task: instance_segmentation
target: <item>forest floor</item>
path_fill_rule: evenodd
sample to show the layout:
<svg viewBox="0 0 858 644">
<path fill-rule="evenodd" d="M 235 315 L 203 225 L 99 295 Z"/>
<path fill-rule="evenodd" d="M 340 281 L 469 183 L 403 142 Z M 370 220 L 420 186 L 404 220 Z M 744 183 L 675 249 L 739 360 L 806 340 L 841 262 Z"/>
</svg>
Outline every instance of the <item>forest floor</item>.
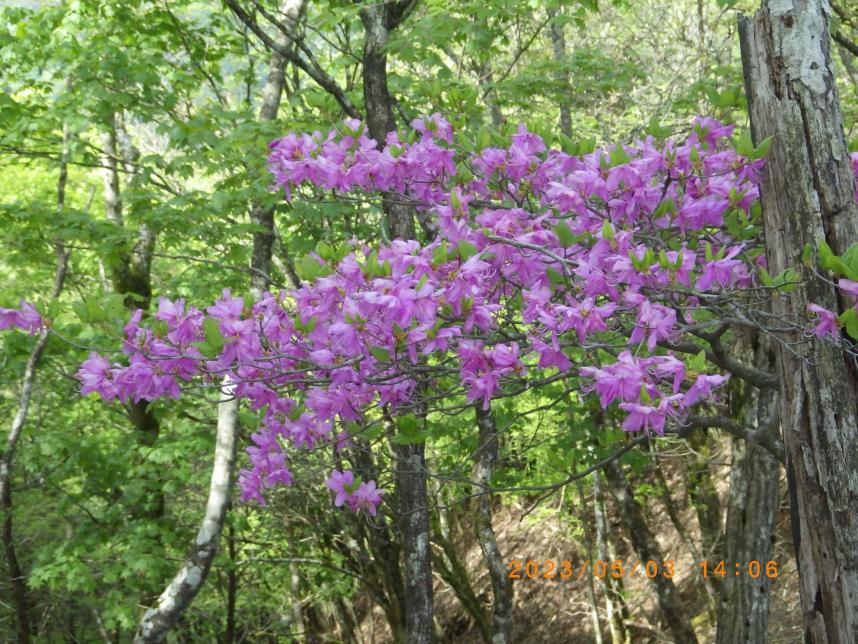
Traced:
<svg viewBox="0 0 858 644">
<path fill-rule="evenodd" d="M 605 613 L 603 582 L 593 576 L 593 569 L 579 578 L 579 573 L 588 559 L 581 534 L 574 536 L 574 527 L 558 520 L 559 512 L 552 512 L 548 503 L 540 515 L 526 513 L 524 499 L 516 502 L 496 505 L 494 525 L 500 548 L 507 562 L 535 560 L 540 563 L 539 575 L 533 580 L 522 571 L 520 580 L 514 581 L 515 603 L 512 641 L 530 644 L 588 643 L 596 642 L 589 585 L 591 580 L 597 597 L 603 641 L 610 642 Z M 706 589 L 700 567 L 669 519 L 661 499 L 650 499 L 646 505 L 648 525 L 657 534 L 663 558 L 674 562 L 676 583 L 701 643 L 715 642 L 715 620 L 710 614 Z M 782 476 L 781 497 L 773 559 L 777 562 L 779 574 L 770 587 L 769 644 L 789 644 L 802 642 L 798 586 L 787 507 L 786 483 Z M 618 558 L 626 570 L 624 581 L 629 618 L 627 625 L 633 644 L 646 644 L 675 642 L 660 615 L 656 597 L 642 569 L 635 576 L 628 576 L 638 558 L 629 542 L 620 518 L 607 501 L 608 530 Z M 460 644 L 482 644 L 479 631 L 450 588 L 436 575 L 435 595 L 436 622 L 444 634 L 444 641 Z M 469 573 L 476 594 L 487 609 L 491 606 L 491 587 L 480 549 L 472 530 L 465 524 L 458 533 L 451 535 Z M 361 629 L 365 642 L 383 644 L 390 641 L 382 612 L 376 608 L 363 622 Z M 674 502 L 681 510 L 681 521 L 688 528 L 696 548 L 700 549 L 700 536 L 693 506 L 674 497 Z M 570 578 L 549 580 L 541 578 L 544 560 L 555 560 L 558 573 L 563 560 L 571 561 L 574 572 Z M 729 451 L 719 456 L 724 463 L 713 472 L 721 499 L 725 504 L 729 486 Z M 668 459 L 665 463 L 665 476 L 669 483 L 680 478 L 669 471 L 671 465 Z M 570 503 L 575 490 L 570 487 L 565 503 Z"/>
</svg>

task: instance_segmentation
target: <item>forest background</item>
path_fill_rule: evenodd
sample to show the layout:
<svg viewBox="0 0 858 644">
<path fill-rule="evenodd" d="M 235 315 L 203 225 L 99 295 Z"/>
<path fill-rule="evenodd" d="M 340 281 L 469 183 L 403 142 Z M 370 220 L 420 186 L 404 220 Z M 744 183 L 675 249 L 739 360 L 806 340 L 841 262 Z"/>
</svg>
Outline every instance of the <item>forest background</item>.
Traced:
<svg viewBox="0 0 858 644">
<path fill-rule="evenodd" d="M 355 238 L 376 244 L 389 235 L 379 200 L 352 202 L 326 195 L 288 202 L 270 188 L 266 145 L 290 131 L 325 130 L 373 110 L 365 76 L 386 55 L 386 88 L 397 128 L 437 111 L 478 147 L 505 142 L 521 123 L 566 152 L 584 154 L 601 145 L 686 135 L 696 114 L 749 129 L 735 16 L 758 8 L 751 0 L 612 1 L 429 0 L 378 4 L 338 1 L 226 2 L 81 0 L 51 3 L 6 0 L 0 6 L 0 268 L 4 276 L 0 306 L 12 307 L 38 293 L 55 322 L 34 364 L 35 337 L 19 332 L 0 335 L 0 418 L 21 431 L 3 500 L 4 561 L 0 565 L 0 640 L 130 642 L 141 618 L 182 564 L 205 511 L 218 418 L 217 388 L 192 390 L 178 400 L 122 405 L 80 396 L 76 371 L 92 349 L 109 351 L 129 314 L 125 306 L 156 306 L 160 295 L 206 306 L 228 288 L 238 294 L 299 286 L 308 253 Z M 480 436 L 473 413 L 431 417 L 425 436 L 435 594 L 434 628 L 442 641 L 489 641 L 499 613 L 497 563 L 570 560 L 576 571 L 595 561 L 674 561 L 675 588 L 589 571 L 568 581 L 523 578 L 512 583 L 510 641 L 676 641 L 682 627 L 701 641 L 732 641 L 726 625 L 762 617 L 766 642 L 800 641 L 802 629 L 784 471 L 724 428 L 710 427 L 644 443 L 615 457 L 624 433 L 592 403 L 559 384 L 492 405 L 497 425 L 503 429 L 498 458 L 483 482 L 498 495 L 472 495 Z M 264 509 L 233 498 L 209 576 L 169 637 L 186 642 L 405 641 L 401 575 L 406 575 L 395 507 L 384 525 L 335 507 L 321 483 L 331 469 L 330 455 L 313 453 L 292 464 L 300 485 L 275 490 Z M 847 1 L 832 4 L 832 54 L 849 149 L 858 147 L 858 9 Z M 776 576 L 734 578 L 727 547 L 740 541 L 748 515 L 768 518 Z M 394 438 L 415 430 L 401 427 L 370 438 L 366 454 L 381 481 L 391 483 L 398 454 Z M 757 401 L 736 381 L 718 413 L 745 423 Z M 259 417 L 243 407 L 239 412 L 239 466 Z M 26 424 L 17 420 L 23 383 L 34 388 Z M 727 575 L 703 577 L 701 562 L 730 561 Z M 769 597 L 762 607 L 739 600 L 750 587 Z M 558 486 L 556 482 L 600 463 L 604 470 Z M 376 25 L 368 7 L 399 7 Z M 739 355 L 754 353 L 738 336 L 728 343 Z M 383 22 L 385 43 L 374 41 Z"/>
</svg>

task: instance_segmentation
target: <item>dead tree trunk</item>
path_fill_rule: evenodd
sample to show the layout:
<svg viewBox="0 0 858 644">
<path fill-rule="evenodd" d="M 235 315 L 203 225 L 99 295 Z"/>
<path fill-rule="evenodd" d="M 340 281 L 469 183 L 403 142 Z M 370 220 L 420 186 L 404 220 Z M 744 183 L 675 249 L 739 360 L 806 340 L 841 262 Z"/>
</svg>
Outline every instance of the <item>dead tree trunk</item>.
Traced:
<svg viewBox="0 0 858 644">
<path fill-rule="evenodd" d="M 650 581 L 656 593 L 661 611 L 676 642 L 684 644 L 697 644 L 696 634 L 687 617 L 676 587 L 671 578 L 663 576 L 661 569 L 664 559 L 657 542 L 644 518 L 641 506 L 634 498 L 633 491 L 620 465 L 614 461 L 604 467 L 607 482 L 618 506 L 632 544 L 641 562 L 655 561 L 659 566 L 659 572 Z"/>
<path fill-rule="evenodd" d="M 485 411 L 479 403 L 476 407 L 476 415 L 479 432 L 478 450 L 476 456 L 475 475 L 476 481 L 482 493 L 479 498 L 475 522 L 478 541 L 489 573 L 493 595 L 493 620 L 492 644 L 506 644 L 510 642 L 513 622 L 513 590 L 504 559 L 499 549 L 496 536 L 492 524 L 492 495 L 487 487 L 491 485 L 491 479 L 495 463 L 499 458 L 499 450 L 498 439 L 494 416 L 491 409 Z"/>
<path fill-rule="evenodd" d="M 822 239 L 840 254 L 858 239 L 858 209 L 831 63 L 827 21 L 828 3 L 803 0 L 767 0 L 753 18 L 739 18 L 740 39 L 753 138 L 756 142 L 775 135 L 760 187 L 768 268 L 773 275 L 800 264 L 805 243 L 815 249 Z M 858 639 L 858 377 L 838 347 L 805 338 L 797 330 L 777 346 L 780 404 L 806 642 L 851 644 Z M 776 298 L 772 303 L 775 319 L 802 319 L 810 301 L 834 311 L 844 306 L 831 284 L 813 274 L 804 274 L 805 279 L 792 293 Z"/>
</svg>

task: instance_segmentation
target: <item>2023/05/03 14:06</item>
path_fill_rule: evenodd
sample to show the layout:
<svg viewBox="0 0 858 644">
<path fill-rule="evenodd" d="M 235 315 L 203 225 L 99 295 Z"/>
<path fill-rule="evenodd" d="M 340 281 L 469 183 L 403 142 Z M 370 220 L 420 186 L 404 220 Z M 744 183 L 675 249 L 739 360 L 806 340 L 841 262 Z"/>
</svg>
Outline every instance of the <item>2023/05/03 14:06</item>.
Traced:
<svg viewBox="0 0 858 644">
<path fill-rule="evenodd" d="M 600 579 L 610 576 L 617 579 L 621 578 L 646 577 L 651 579 L 660 576 L 671 580 L 677 573 L 677 566 L 674 560 L 654 561 L 656 560 L 640 561 L 606 560 L 586 561 L 579 564 L 566 560 L 542 559 L 513 559 L 508 562 L 508 577 L 513 580 L 568 580 L 581 579 L 588 575 Z M 762 562 L 754 560 L 747 562 L 732 562 L 720 561 L 703 561 L 696 564 L 696 570 L 705 577 L 724 577 L 731 574 L 736 577 L 747 576 L 754 579 L 764 577 L 774 580 L 779 574 L 777 561 Z"/>
</svg>

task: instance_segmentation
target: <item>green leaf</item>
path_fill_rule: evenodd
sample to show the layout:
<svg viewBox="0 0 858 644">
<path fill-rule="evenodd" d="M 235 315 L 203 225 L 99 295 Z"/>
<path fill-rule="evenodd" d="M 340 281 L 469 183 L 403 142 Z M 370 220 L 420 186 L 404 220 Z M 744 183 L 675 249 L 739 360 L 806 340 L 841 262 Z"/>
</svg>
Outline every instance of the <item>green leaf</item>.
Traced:
<svg viewBox="0 0 858 644">
<path fill-rule="evenodd" d="M 753 150 L 749 158 L 756 160 L 762 158 L 766 156 L 770 147 L 772 141 L 774 137 L 770 136 L 765 139 L 758 144 Z"/>
<path fill-rule="evenodd" d="M 629 163 L 631 159 L 621 143 L 617 143 L 613 148 L 610 154 L 610 166 L 613 167 Z"/>
<path fill-rule="evenodd" d="M 576 241 L 576 237 L 572 232 L 571 228 L 564 221 L 560 221 L 552 229 L 557 236 L 562 247 L 567 248 L 573 245 Z"/>
<path fill-rule="evenodd" d="M 802 263 L 809 268 L 812 267 L 812 260 L 813 250 L 811 245 L 808 241 L 804 246 L 802 254 Z"/>
<path fill-rule="evenodd" d="M 478 253 L 477 247 L 472 243 L 463 239 L 458 242 L 457 247 L 457 252 L 462 261 L 465 261 Z"/>
<path fill-rule="evenodd" d="M 390 354 L 388 350 L 382 347 L 374 346 L 376 347 L 370 347 L 369 350 L 370 354 L 378 360 L 382 362 L 386 362 L 390 360 Z"/>
<path fill-rule="evenodd" d="M 858 313 L 854 307 L 853 307 L 838 316 L 838 321 L 847 332 L 851 338 L 858 340 Z"/>
</svg>

